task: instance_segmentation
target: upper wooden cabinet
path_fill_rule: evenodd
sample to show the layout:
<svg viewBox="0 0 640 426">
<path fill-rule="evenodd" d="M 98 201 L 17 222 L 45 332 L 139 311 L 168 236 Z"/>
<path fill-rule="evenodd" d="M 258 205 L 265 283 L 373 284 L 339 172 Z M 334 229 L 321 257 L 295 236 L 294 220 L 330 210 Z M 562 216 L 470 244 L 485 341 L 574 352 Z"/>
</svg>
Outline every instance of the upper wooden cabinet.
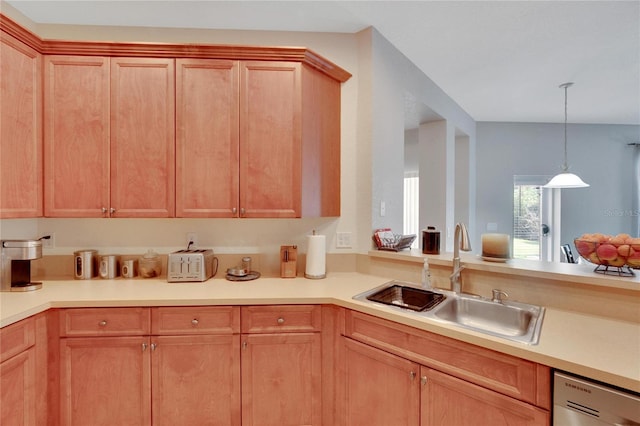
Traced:
<svg viewBox="0 0 640 426">
<path fill-rule="evenodd" d="M 301 217 L 301 172 L 302 168 L 301 99 L 301 65 L 297 63 L 252 61 L 242 63 L 242 71 L 240 92 L 241 96 L 241 118 L 240 135 L 241 145 L 240 168 L 241 177 L 240 186 L 240 217 Z"/>
<path fill-rule="evenodd" d="M 216 217 L 293 218 L 307 216 L 340 216 L 340 83 L 315 69 L 299 62 L 199 60 L 179 59 L 177 63 L 176 110 L 177 136 L 177 217 Z"/>
<path fill-rule="evenodd" d="M 117 217 L 173 217 L 175 213 L 175 68 L 174 59 L 139 58 L 111 58 L 111 215 Z"/>
<path fill-rule="evenodd" d="M 239 72 L 238 61 L 197 59 L 177 59 L 176 64 L 176 217 L 236 217 L 238 212 L 239 192 L 239 103 L 238 84 Z"/>
<path fill-rule="evenodd" d="M 45 56 L 45 110 L 44 114 L 45 176 L 45 217 L 172 217 L 174 213 L 174 67 L 172 59 L 124 58 L 111 58 L 92 56 Z"/>
<path fill-rule="evenodd" d="M 42 102 L 41 71 L 42 61 L 40 53 L 8 34 L 0 31 L 0 208 L 0 218 L 22 218 L 42 216 L 42 113 Z"/>
<path fill-rule="evenodd" d="M 306 48 L 66 41 L 42 40 L 0 13 L 2 36 L 2 103 L 17 108 L 2 108 L 1 177 L 0 217 L 104 217 L 226 217 L 287 218 L 340 216 L 340 85 L 350 74 Z M 44 122 L 41 114 L 41 54 L 45 55 L 44 74 Z M 44 128 L 44 213 L 43 204 L 42 124 Z"/>
<path fill-rule="evenodd" d="M 109 82 L 109 58 L 101 57 L 59 56 L 44 56 L 44 76 L 45 106 L 44 110 L 45 184 L 45 196 L 44 215 L 48 217 L 103 217 L 106 209 L 110 206 L 110 130 L 109 121 L 110 105 Z"/>
</svg>

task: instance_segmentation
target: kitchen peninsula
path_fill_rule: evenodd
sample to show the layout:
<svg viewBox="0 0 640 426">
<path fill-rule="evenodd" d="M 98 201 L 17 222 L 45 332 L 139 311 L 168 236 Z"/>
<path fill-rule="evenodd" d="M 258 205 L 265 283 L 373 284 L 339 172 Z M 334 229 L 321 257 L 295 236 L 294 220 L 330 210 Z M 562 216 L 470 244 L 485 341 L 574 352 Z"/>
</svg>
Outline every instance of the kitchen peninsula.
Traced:
<svg viewBox="0 0 640 426">
<path fill-rule="evenodd" d="M 513 299 L 536 303 L 545 300 L 568 298 L 564 301 L 541 303 L 546 309 L 539 345 L 529 346 L 439 323 L 390 308 L 356 301 L 352 297 L 395 278 L 418 282 L 422 256 L 416 253 L 396 254 L 372 252 L 367 256 L 363 255 L 357 260 L 359 272 L 333 272 L 322 280 L 310 280 L 302 278 L 284 279 L 269 276 L 245 283 L 230 282 L 220 278 L 214 278 L 202 283 L 171 284 L 162 279 L 70 280 L 45 280 L 41 290 L 25 294 L 5 293 L 0 295 L 0 323 L 4 330 L 31 318 L 54 318 L 53 342 L 65 337 L 57 335 L 56 321 L 60 321 L 59 330 L 65 329 L 59 316 L 65 312 L 88 308 L 102 312 L 115 308 L 124 309 L 189 308 L 193 309 L 235 307 L 239 309 L 279 309 L 322 307 L 323 313 L 300 317 L 314 325 L 306 325 L 323 337 L 324 346 L 320 353 L 323 368 L 335 368 L 341 356 L 339 338 L 362 321 L 369 322 L 372 333 L 379 327 L 397 327 L 399 332 L 436 339 L 443 339 L 446 344 L 461 345 L 475 356 L 486 353 L 499 355 L 546 368 L 559 369 L 634 391 L 640 391 L 640 323 L 638 309 L 640 290 L 638 277 L 621 279 L 591 273 L 584 265 L 575 265 L 574 271 L 567 271 L 572 265 L 542 265 L 536 269 L 526 269 L 527 263 L 492 264 L 479 260 L 474 256 L 463 257 L 463 290 L 487 296 L 483 288 L 495 284 L 513 294 Z M 589 310 L 588 300 L 595 294 L 604 296 L 597 303 L 610 306 L 616 299 L 627 298 L 615 314 L 583 312 L 581 302 Z M 435 285 L 445 287 L 442 282 L 451 265 L 444 255 L 429 257 Z M 340 407 L 325 401 L 329 396 L 323 395 L 323 418 L 331 418 Z M 549 389 L 549 377 L 543 372 L 537 372 L 537 389 Z M 535 410 L 549 409 L 549 401 L 538 395 Z M 572 300 L 572 287 L 584 295 L 583 300 Z M 322 381 L 324 390 L 334 389 L 335 382 Z M 561 303 L 574 304 L 574 309 L 553 307 Z M 556 296 L 538 294 L 541 287 L 550 293 L 555 290 Z M 533 287 L 533 281 L 538 282 L 539 288 Z M 331 406 L 331 414 L 324 411 Z M 615 316 L 628 315 L 625 319 Z"/>
</svg>

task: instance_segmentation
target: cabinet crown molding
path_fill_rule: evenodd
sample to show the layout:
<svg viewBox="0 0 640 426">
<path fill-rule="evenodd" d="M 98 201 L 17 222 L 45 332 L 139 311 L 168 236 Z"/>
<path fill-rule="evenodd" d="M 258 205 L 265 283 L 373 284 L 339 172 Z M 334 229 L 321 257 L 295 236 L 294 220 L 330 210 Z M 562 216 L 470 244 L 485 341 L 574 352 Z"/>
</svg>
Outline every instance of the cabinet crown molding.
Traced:
<svg viewBox="0 0 640 426">
<path fill-rule="evenodd" d="M 350 73 L 320 55 L 305 47 L 252 46 L 240 45 L 223 45 L 172 43 L 75 41 L 57 40 L 46 40 L 21 26 L 6 16 L 0 13 L 0 29 L 28 45 L 42 54 L 51 55 L 121 56 L 167 58 L 200 58 L 242 60 L 286 61 L 300 62 L 315 68 L 341 83 L 346 81 L 351 77 Z"/>
</svg>

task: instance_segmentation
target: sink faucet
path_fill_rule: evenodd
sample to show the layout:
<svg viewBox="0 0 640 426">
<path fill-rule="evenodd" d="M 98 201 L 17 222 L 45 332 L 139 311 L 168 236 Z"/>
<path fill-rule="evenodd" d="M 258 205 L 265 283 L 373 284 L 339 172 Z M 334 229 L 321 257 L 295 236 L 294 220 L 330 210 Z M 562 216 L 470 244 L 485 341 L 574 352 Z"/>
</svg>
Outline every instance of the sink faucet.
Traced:
<svg viewBox="0 0 640 426">
<path fill-rule="evenodd" d="M 471 250 L 469 235 L 466 226 L 460 222 L 456 224 L 454 235 L 453 271 L 450 277 L 451 288 L 454 293 L 459 294 L 461 293 L 461 272 L 464 267 L 460 265 L 459 250 L 467 251 Z"/>
</svg>

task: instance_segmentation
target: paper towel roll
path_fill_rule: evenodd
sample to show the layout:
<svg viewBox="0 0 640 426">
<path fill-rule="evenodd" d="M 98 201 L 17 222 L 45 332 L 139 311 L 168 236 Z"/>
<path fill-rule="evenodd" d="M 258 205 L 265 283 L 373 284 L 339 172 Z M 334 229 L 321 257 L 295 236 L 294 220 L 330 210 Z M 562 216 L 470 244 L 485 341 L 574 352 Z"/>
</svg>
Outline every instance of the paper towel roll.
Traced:
<svg viewBox="0 0 640 426">
<path fill-rule="evenodd" d="M 326 239 L 324 235 L 309 235 L 307 238 L 307 250 L 305 274 L 305 278 L 316 279 L 326 278 Z"/>
</svg>

